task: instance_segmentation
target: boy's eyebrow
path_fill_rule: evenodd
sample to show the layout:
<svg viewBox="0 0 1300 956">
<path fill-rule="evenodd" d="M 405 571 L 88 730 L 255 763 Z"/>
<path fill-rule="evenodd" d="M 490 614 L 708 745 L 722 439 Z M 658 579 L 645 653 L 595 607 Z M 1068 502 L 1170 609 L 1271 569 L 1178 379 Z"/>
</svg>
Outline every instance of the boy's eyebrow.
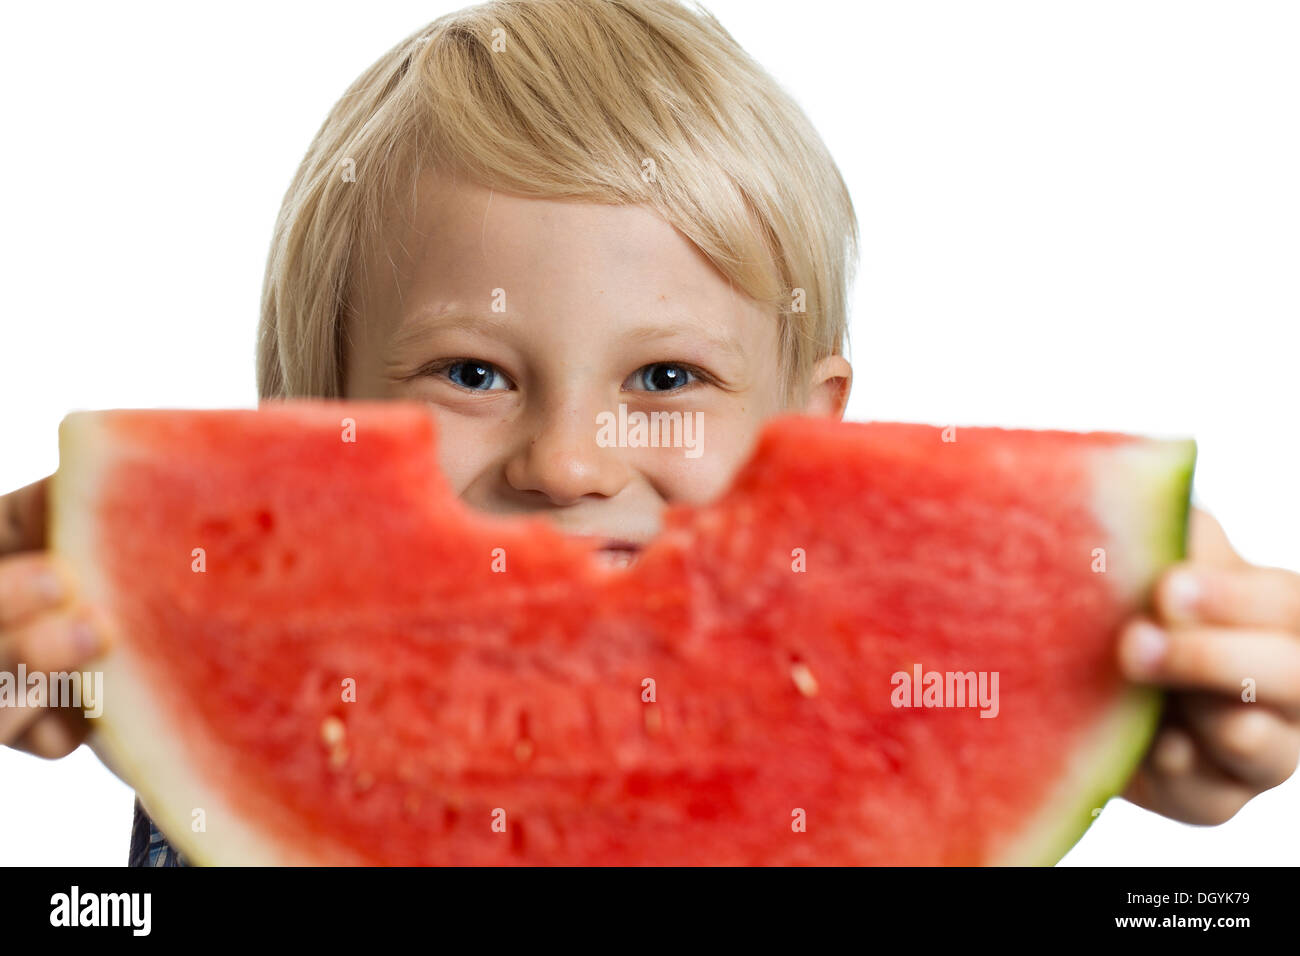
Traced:
<svg viewBox="0 0 1300 956">
<path fill-rule="evenodd" d="M 392 341 L 393 346 L 400 349 L 409 344 L 416 344 L 432 330 L 464 330 L 485 331 L 489 333 L 501 332 L 514 323 L 507 313 L 478 313 L 458 311 L 446 312 L 434 308 L 414 313 L 402 322 Z M 714 332 L 693 324 L 679 322 L 635 327 L 620 334 L 623 339 L 638 344 L 660 339 L 683 338 L 697 338 L 721 352 L 743 360 L 746 354 L 739 340 L 732 335 Z"/>
<path fill-rule="evenodd" d="M 435 308 L 420 311 L 409 316 L 402 321 L 392 340 L 392 345 L 399 349 L 416 344 L 433 330 L 481 330 L 489 332 L 500 332 L 512 323 L 507 313 L 476 313 L 459 311 L 449 312 Z"/>
<path fill-rule="evenodd" d="M 635 343 L 642 343 L 660 339 L 683 338 L 700 338 L 708 345 L 722 352 L 743 360 L 746 354 L 738 339 L 731 335 L 718 333 L 694 325 L 682 323 L 641 326 L 623 333 L 624 337 Z"/>
</svg>

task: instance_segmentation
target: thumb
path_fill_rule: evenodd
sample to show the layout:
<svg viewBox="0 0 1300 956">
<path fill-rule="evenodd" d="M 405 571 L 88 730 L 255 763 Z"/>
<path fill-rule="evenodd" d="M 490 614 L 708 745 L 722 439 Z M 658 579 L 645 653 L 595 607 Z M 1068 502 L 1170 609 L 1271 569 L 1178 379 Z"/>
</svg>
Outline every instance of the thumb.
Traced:
<svg viewBox="0 0 1300 956">
<path fill-rule="evenodd" d="M 1198 508 L 1193 508 L 1189 517 L 1188 557 L 1198 563 L 1221 566 L 1241 566 L 1248 563 L 1232 547 L 1224 530 L 1218 520 L 1208 513 Z"/>
</svg>

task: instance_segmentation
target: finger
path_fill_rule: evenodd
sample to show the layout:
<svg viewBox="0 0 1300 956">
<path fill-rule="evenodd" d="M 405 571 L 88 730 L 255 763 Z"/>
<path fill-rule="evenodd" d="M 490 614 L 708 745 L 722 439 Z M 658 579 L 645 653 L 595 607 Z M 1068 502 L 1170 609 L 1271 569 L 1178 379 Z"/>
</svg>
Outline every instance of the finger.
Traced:
<svg viewBox="0 0 1300 956">
<path fill-rule="evenodd" d="M 22 735 L 37 717 L 45 713 L 49 697 L 49 675 L 76 670 L 101 653 L 109 645 L 108 634 L 98 613 L 84 605 L 74 609 L 40 615 L 0 633 L 0 668 L 11 674 L 13 699 L 0 709 L 0 744 L 8 745 Z M 35 694 L 32 688 L 44 686 L 44 700 Z M 43 684 L 32 680 L 36 674 L 43 675 Z"/>
<path fill-rule="evenodd" d="M 1209 694 L 1193 693 L 1177 695 L 1176 705 L 1182 722 L 1193 732 L 1199 749 L 1225 772 L 1261 791 L 1280 785 L 1293 774 L 1300 759 L 1300 725 L 1288 720 L 1279 712 L 1258 703 L 1246 703 Z"/>
<path fill-rule="evenodd" d="M 37 719 L 49 713 L 45 705 L 31 706 L 7 706 L 0 709 L 0 746 L 13 746 L 15 742 L 23 737 Z M 26 689 L 19 688 L 20 693 Z"/>
<path fill-rule="evenodd" d="M 27 728 L 12 746 L 16 749 L 47 759 L 59 759 L 73 752 L 84 742 L 90 731 L 89 723 L 80 710 L 53 709 L 44 711 Z"/>
<path fill-rule="evenodd" d="M 46 540 L 46 505 L 49 476 L 0 497 L 0 555 L 23 551 L 44 549 Z"/>
<path fill-rule="evenodd" d="M 0 557 L 0 629 L 8 628 L 41 612 L 54 609 L 66 601 L 72 593 L 71 578 L 63 563 L 47 553 L 38 551 L 21 553 Z"/>
<path fill-rule="evenodd" d="M 1189 515 L 1188 538 L 1188 555 L 1199 564 L 1209 564 L 1228 567 L 1249 565 L 1233 548 L 1218 520 L 1208 513 L 1198 508 L 1192 508 Z"/>
<path fill-rule="evenodd" d="M 1184 624 L 1193 623 L 1273 628 L 1300 634 L 1300 575 L 1286 569 L 1248 566 L 1244 568 L 1223 568 L 1184 563 L 1174 566 L 1162 575 L 1155 588 L 1155 606 L 1160 617 L 1168 623 Z"/>
<path fill-rule="evenodd" d="M 1227 821 L 1255 795 L 1252 788 L 1226 774 L 1199 751 L 1187 730 L 1172 722 L 1163 726 L 1152 749 L 1125 793 L 1125 797 L 1139 805 L 1184 822 L 1199 825 L 1217 825 Z"/>
<path fill-rule="evenodd" d="M 39 615 L 30 620 L 19 623 L 0 632 L 0 662 L 8 667 L 17 662 L 23 662 L 28 672 L 43 671 L 62 671 L 76 668 L 100 653 L 106 646 L 106 630 L 91 607 L 81 605 L 74 608 Z"/>
<path fill-rule="evenodd" d="M 1216 691 L 1239 697 L 1248 691 L 1256 699 L 1290 713 L 1300 706 L 1300 642 L 1294 635 L 1265 629 L 1221 628 L 1204 626 L 1164 628 L 1144 616 L 1129 621 L 1120 635 L 1119 653 L 1122 671 L 1134 681 Z"/>
</svg>

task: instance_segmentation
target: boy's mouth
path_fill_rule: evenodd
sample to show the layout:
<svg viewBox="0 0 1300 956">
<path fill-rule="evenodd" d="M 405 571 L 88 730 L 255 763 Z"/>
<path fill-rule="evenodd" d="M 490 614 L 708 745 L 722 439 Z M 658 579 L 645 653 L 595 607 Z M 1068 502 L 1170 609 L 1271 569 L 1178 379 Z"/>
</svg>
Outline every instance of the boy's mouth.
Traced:
<svg viewBox="0 0 1300 956">
<path fill-rule="evenodd" d="M 597 552 L 600 559 L 610 566 L 617 567 L 625 567 L 630 566 L 638 559 L 640 548 L 621 548 L 615 547 L 613 548 L 602 548 Z"/>
<path fill-rule="evenodd" d="M 590 540 L 596 545 L 596 555 L 603 563 L 613 567 L 624 567 L 632 565 L 637 559 L 642 548 L 642 544 L 624 539 L 601 538 L 596 536 L 591 536 Z"/>
</svg>

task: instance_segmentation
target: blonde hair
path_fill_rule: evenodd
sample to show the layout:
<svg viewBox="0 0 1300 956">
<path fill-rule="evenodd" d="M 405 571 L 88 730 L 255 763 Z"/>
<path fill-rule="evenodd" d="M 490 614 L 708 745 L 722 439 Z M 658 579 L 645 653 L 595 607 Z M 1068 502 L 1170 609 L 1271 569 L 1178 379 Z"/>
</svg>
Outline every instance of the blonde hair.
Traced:
<svg viewBox="0 0 1300 956">
<path fill-rule="evenodd" d="M 847 293 L 856 267 L 858 228 L 847 186 L 820 137 L 804 113 L 705 8 L 672 0 L 492 0 L 439 18 L 385 53 L 350 86 L 320 127 L 285 196 L 274 230 L 263 287 L 257 359 L 258 392 L 262 398 L 343 396 L 347 314 L 366 252 L 383 240 L 384 210 L 414 207 L 418 178 L 424 167 L 453 170 L 482 186 L 531 197 L 649 206 L 695 244 L 733 285 L 778 315 L 786 393 L 823 357 L 840 353 L 847 340 Z"/>
</svg>

